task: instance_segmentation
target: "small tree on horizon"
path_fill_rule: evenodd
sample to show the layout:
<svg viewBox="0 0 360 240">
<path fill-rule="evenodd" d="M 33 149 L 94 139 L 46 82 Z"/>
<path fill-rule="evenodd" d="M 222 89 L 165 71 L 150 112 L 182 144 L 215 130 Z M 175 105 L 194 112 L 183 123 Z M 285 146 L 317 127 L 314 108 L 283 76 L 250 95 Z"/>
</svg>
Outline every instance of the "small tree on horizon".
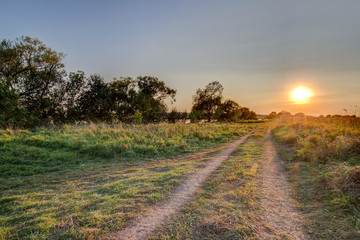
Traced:
<svg viewBox="0 0 360 240">
<path fill-rule="evenodd" d="M 221 105 L 223 87 L 218 81 L 214 81 L 206 85 L 204 89 L 198 89 L 193 97 L 193 103 L 192 112 L 197 112 L 201 113 L 195 115 L 201 115 L 197 117 L 207 119 L 208 123 L 209 122 L 214 118 L 217 110 Z"/>
</svg>

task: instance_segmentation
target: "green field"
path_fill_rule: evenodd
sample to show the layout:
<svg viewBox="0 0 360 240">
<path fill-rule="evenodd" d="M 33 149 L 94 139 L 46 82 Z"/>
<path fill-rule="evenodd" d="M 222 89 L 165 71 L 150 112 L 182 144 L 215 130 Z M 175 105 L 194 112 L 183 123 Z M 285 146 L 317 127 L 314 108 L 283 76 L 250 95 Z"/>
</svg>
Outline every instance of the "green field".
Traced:
<svg viewBox="0 0 360 240">
<path fill-rule="evenodd" d="M 96 124 L 76 126 L 66 125 L 59 128 L 41 128 L 30 131 L 26 130 L 0 130 L 0 150 L 2 154 L 0 158 L 1 165 L 0 170 L 0 177 L 18 177 L 67 170 L 79 167 L 83 168 L 89 165 L 98 164 L 120 163 L 143 160 L 150 158 L 162 158 L 192 152 L 234 139 L 253 129 L 258 123 L 252 122 L 243 124 L 164 124 L 133 125 L 121 124 L 114 125 Z"/>
<path fill-rule="evenodd" d="M 254 122 L 250 123 L 208 124 L 181 124 L 115 125 L 94 124 L 79 126 L 66 126 L 55 128 L 43 128 L 31 130 L 2 130 L 0 134 L 1 167 L 0 189 L 1 195 L 0 204 L 0 239 L 85 239 L 99 238 L 120 229 L 149 206 L 166 197 L 185 176 L 203 166 L 212 153 L 205 149 L 213 147 L 215 152 L 218 145 L 238 138 L 261 124 Z"/>
</svg>

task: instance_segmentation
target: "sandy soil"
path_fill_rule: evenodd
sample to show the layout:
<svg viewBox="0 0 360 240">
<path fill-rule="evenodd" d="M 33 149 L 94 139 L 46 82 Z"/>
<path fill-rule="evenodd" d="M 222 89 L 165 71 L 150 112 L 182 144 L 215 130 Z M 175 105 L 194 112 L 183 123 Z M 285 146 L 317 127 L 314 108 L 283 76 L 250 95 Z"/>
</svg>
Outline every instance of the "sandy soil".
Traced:
<svg viewBox="0 0 360 240">
<path fill-rule="evenodd" d="M 276 152 L 276 150 L 270 136 L 270 128 L 267 134 L 267 138 L 265 142 L 265 152 L 260 177 L 261 175 L 261 187 L 260 191 L 262 195 L 261 204 L 263 209 L 262 226 L 258 234 L 259 239 L 308 239 L 304 232 L 302 225 L 303 219 L 302 215 L 297 210 L 297 202 L 291 198 L 289 184 L 284 175 L 281 161 Z"/>
<path fill-rule="evenodd" d="M 146 239 L 149 234 L 164 223 L 170 220 L 173 214 L 179 211 L 181 207 L 185 202 L 190 200 L 195 193 L 213 171 L 220 166 L 225 159 L 242 143 L 253 133 L 251 132 L 237 140 L 232 142 L 210 160 L 209 161 L 206 166 L 188 177 L 169 197 L 169 199 L 156 205 L 145 212 L 141 217 L 137 219 L 127 227 L 108 238 L 109 239 L 122 239 L 126 240 L 141 239 Z"/>
</svg>

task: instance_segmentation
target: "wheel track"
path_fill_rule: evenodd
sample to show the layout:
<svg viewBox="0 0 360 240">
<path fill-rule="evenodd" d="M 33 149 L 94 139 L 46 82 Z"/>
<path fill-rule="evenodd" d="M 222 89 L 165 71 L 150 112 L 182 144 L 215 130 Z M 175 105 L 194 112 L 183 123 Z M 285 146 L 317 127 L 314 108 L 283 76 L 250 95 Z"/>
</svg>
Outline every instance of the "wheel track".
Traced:
<svg viewBox="0 0 360 240">
<path fill-rule="evenodd" d="M 228 158 L 229 155 L 255 131 L 255 129 L 237 140 L 232 142 L 208 162 L 205 167 L 192 174 L 179 186 L 175 190 L 170 196 L 168 200 L 155 205 L 149 209 L 141 216 L 134 221 L 124 229 L 115 233 L 107 239 L 115 240 L 139 240 L 146 239 L 149 234 L 166 222 L 170 220 L 173 215 L 178 212 L 185 202 L 189 201 L 200 187 L 201 187 L 208 176 L 221 165 L 224 160 Z"/>
</svg>

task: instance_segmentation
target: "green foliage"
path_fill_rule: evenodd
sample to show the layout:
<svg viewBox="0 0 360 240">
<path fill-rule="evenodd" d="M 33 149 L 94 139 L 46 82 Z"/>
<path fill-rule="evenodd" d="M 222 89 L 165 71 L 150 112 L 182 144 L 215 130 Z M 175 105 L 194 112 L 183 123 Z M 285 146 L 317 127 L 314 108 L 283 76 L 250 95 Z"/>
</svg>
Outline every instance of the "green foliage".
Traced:
<svg viewBox="0 0 360 240">
<path fill-rule="evenodd" d="M 86 90 L 82 92 L 79 98 L 78 103 L 79 108 L 81 116 L 80 119 L 84 120 L 93 121 L 110 121 L 112 117 L 111 114 L 111 98 L 110 91 L 108 85 L 100 75 L 91 75 L 86 86 Z"/>
<path fill-rule="evenodd" d="M 0 127 L 33 127 L 53 123 L 57 124 L 72 123 L 79 121 L 91 121 L 95 122 L 104 121 L 108 122 L 117 121 L 131 122 L 136 111 L 142 114 L 143 122 L 150 123 L 165 121 L 167 108 L 165 100 L 175 101 L 176 90 L 169 87 L 162 81 L 155 77 L 149 76 L 139 76 L 134 80 L 130 78 L 121 78 L 110 83 L 106 83 L 102 77 L 96 74 L 86 78 L 84 72 L 71 73 L 67 76 L 62 62 L 64 55 L 53 50 L 37 39 L 22 37 L 14 41 L 4 40 L 0 43 L 0 106 L 5 110 L 0 113 Z"/>
<path fill-rule="evenodd" d="M 215 81 L 210 83 L 203 89 L 198 89 L 193 97 L 193 103 L 192 112 L 197 111 L 201 113 L 201 118 L 207 119 L 209 123 L 215 116 L 216 111 L 221 104 L 223 87 L 219 82 Z"/>
<path fill-rule="evenodd" d="M 218 117 L 217 117 L 219 121 L 236 121 L 240 119 L 241 115 L 240 108 L 239 104 L 234 101 L 230 100 L 226 100 L 225 102 L 221 104 L 220 108 L 219 108 L 217 113 Z"/>
<path fill-rule="evenodd" d="M 244 107 L 240 107 L 239 104 L 232 100 L 227 100 L 222 103 L 222 93 L 223 89 L 222 85 L 218 82 L 212 82 L 203 89 L 198 89 L 195 96 L 193 98 L 193 104 L 192 111 L 189 116 L 192 122 L 197 122 L 205 118 L 209 123 L 212 119 L 214 120 L 230 122 L 234 122 L 242 120 L 256 120 L 257 116 L 255 112 L 249 110 L 249 108 Z"/>
<path fill-rule="evenodd" d="M 137 110 L 134 115 L 133 120 L 134 123 L 138 123 L 138 124 L 142 122 L 143 120 L 143 118 L 142 113 Z"/>
<path fill-rule="evenodd" d="M 201 115 L 202 117 L 201 111 L 195 110 L 197 111 L 192 111 L 189 115 L 189 116 L 191 123 L 195 123 L 200 121 L 201 119 Z"/>
<path fill-rule="evenodd" d="M 172 108 L 172 111 L 167 114 L 167 118 L 168 122 L 173 123 L 179 122 L 179 121 L 183 122 L 187 122 L 186 121 L 188 117 L 188 113 L 186 111 L 182 112 L 177 111 L 175 107 L 173 110 Z"/>
<path fill-rule="evenodd" d="M 26 110 L 21 105 L 19 101 L 19 94 L 14 90 L 16 89 L 11 88 L 11 77 L 4 79 L 0 79 L 0 110 L 1 108 L 0 117 L 0 127 L 4 128 L 14 126 L 26 126 L 25 118 L 26 114 Z"/>
<path fill-rule="evenodd" d="M 61 98 L 63 95 L 63 77 L 65 73 L 62 61 L 64 54 L 56 52 L 49 48 L 37 39 L 33 39 L 29 37 L 21 37 L 14 42 L 7 40 L 3 40 L 0 45 L 0 79 L 7 79 L 9 87 L 19 96 L 19 101 L 29 114 L 45 121 L 50 120 L 53 115 L 55 115 Z"/>
</svg>

